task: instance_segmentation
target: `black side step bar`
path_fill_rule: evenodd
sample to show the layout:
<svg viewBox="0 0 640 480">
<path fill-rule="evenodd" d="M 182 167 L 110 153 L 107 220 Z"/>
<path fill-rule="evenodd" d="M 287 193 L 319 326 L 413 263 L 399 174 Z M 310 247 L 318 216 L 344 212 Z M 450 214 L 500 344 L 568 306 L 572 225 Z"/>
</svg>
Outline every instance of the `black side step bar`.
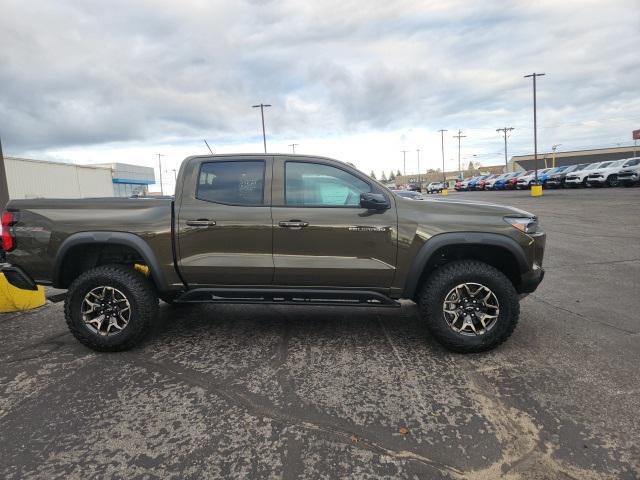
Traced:
<svg viewBox="0 0 640 480">
<path fill-rule="evenodd" d="M 179 303 L 213 303 L 236 304 L 274 304 L 297 305 L 326 305 L 399 307 L 400 303 L 383 294 L 377 292 L 364 290 L 334 290 L 312 289 L 266 289 L 244 288 L 198 288 L 187 291 L 174 300 Z"/>
</svg>

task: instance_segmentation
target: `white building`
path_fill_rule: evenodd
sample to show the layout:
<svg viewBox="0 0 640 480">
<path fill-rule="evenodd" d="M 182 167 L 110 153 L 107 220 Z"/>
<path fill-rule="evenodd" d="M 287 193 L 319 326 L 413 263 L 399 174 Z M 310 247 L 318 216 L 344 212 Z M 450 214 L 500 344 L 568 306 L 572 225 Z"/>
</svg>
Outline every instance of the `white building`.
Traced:
<svg viewBox="0 0 640 480">
<path fill-rule="evenodd" d="M 67 163 L 12 157 L 4 157 L 10 199 L 53 198 L 122 197 L 129 197 L 133 195 L 146 195 L 148 191 L 148 185 L 155 183 L 154 168 L 118 163 L 87 165 L 78 165 Z"/>
<path fill-rule="evenodd" d="M 113 191 L 115 196 L 120 197 L 129 197 L 133 195 L 138 195 L 145 196 L 148 192 L 148 186 L 155 183 L 155 178 L 154 169 L 150 167 L 140 166 L 122 163 L 110 163 L 108 164 L 97 164 L 93 166 L 100 166 L 109 168 L 112 172 Z"/>
<path fill-rule="evenodd" d="M 56 162 L 10 157 L 4 157 L 10 199 L 59 198 L 106 197 L 114 197 L 114 192 L 111 169 L 103 166 L 85 166 Z"/>
</svg>

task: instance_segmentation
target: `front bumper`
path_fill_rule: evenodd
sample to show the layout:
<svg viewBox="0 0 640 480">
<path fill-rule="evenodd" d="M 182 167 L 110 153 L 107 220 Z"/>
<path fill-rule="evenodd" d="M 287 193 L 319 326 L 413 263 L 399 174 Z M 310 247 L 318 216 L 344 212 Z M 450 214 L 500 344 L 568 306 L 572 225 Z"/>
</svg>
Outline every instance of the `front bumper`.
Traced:
<svg viewBox="0 0 640 480">
<path fill-rule="evenodd" d="M 537 288 L 544 278 L 545 272 L 540 266 L 534 265 L 534 268 L 530 271 L 522 275 L 520 279 L 520 284 L 518 289 L 518 293 L 525 294 L 533 293 Z"/>
<path fill-rule="evenodd" d="M 19 267 L 6 263 L 0 263 L 0 271 L 5 277 L 9 284 L 19 289 L 37 291 L 38 289 L 36 282 L 23 270 Z"/>
</svg>

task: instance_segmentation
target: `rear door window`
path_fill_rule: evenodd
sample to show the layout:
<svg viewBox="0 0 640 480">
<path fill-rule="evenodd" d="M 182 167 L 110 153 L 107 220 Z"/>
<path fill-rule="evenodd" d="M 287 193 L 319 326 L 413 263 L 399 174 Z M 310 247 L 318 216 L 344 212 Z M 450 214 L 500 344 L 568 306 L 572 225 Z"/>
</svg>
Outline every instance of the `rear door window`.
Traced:
<svg viewBox="0 0 640 480">
<path fill-rule="evenodd" d="M 234 205 L 256 206 L 264 204 L 264 183 L 265 161 L 217 161 L 215 162 L 206 162 L 201 164 L 196 191 L 196 198 L 210 202 Z"/>
</svg>

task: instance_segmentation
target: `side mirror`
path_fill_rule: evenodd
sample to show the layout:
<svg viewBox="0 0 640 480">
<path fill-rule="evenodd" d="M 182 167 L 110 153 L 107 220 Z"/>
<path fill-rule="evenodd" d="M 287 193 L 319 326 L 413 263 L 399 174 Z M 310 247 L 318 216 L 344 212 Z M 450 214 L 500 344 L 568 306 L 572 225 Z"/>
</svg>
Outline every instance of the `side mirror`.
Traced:
<svg viewBox="0 0 640 480">
<path fill-rule="evenodd" d="M 373 210 L 380 211 L 390 208 L 389 202 L 385 195 L 381 194 L 371 193 L 361 193 L 360 198 L 360 206 L 369 210 Z"/>
</svg>

